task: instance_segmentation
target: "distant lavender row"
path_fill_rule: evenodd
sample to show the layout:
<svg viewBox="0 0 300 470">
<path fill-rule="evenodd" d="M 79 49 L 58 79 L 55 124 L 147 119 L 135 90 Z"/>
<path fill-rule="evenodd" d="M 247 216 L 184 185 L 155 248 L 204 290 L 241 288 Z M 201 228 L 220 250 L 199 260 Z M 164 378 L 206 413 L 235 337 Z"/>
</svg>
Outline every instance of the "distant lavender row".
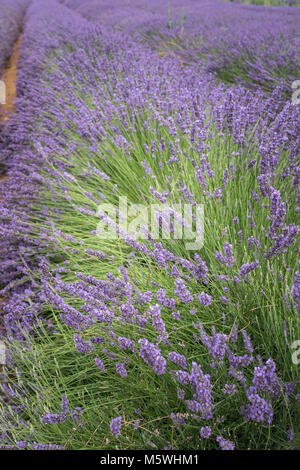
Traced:
<svg viewBox="0 0 300 470">
<path fill-rule="evenodd" d="M 258 6 L 228 3 L 215 0 L 200 0 L 196 2 L 192 0 L 174 0 L 170 2 L 135 0 L 129 3 L 118 0 L 113 2 L 90 0 L 84 2 L 77 0 L 65 0 L 65 4 L 79 12 L 90 20 L 99 24 L 115 26 L 131 33 L 140 33 L 156 40 L 161 45 L 165 44 L 162 38 L 172 38 L 176 40 L 171 47 L 187 62 L 195 62 L 202 68 L 217 75 L 225 81 L 241 83 L 250 87 L 262 87 L 267 91 L 271 91 L 280 84 L 282 93 L 286 96 L 291 95 L 291 83 L 300 76 L 300 47 L 299 25 L 300 21 L 300 9 L 287 7 L 277 8 L 262 8 Z"/>
<path fill-rule="evenodd" d="M 38 143 L 40 138 L 35 127 L 35 119 L 44 105 L 48 106 L 49 100 L 43 101 L 44 89 L 40 82 L 40 75 L 50 54 L 72 39 L 72 33 L 73 29 L 79 33 L 84 34 L 85 29 L 89 27 L 89 23 L 76 13 L 62 6 L 55 0 L 34 1 L 28 8 L 24 21 L 24 28 L 18 66 L 16 112 L 11 118 L 7 126 L 2 129 L 2 142 L 0 141 L 1 158 L 7 169 L 8 178 L 0 187 L 3 198 L 0 202 L 1 221 L 0 230 L 1 275 L 0 284 L 4 286 L 3 295 L 8 294 L 6 304 L 3 308 L 12 320 L 6 331 L 12 333 L 19 330 L 16 321 L 20 320 L 23 328 L 31 328 L 37 318 L 42 302 L 38 301 L 28 308 L 27 294 L 37 284 L 27 280 L 27 269 L 36 271 L 38 267 L 39 252 L 44 252 L 45 246 L 43 240 L 35 240 L 30 233 L 32 229 L 27 223 L 42 187 L 39 180 L 40 167 L 45 164 L 42 155 L 30 149 L 33 143 Z M 19 252 L 24 254 L 24 264 L 20 263 Z M 16 219 L 14 215 L 21 210 L 22 215 Z M 17 279 L 21 281 L 19 286 L 13 287 Z M 11 309 L 13 304 L 16 309 L 14 314 Z M 50 132 L 49 139 L 55 136 Z"/>
<path fill-rule="evenodd" d="M 10 56 L 14 43 L 16 40 L 21 29 L 22 21 L 26 8 L 29 4 L 29 0 L 0 0 L 0 74 L 6 61 Z"/>
</svg>

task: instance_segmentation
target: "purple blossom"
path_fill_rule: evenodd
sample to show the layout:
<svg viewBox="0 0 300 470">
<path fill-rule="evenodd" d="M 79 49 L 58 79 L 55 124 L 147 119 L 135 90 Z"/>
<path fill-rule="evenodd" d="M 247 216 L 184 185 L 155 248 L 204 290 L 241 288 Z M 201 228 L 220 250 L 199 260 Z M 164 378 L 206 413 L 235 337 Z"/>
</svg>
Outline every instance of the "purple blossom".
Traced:
<svg viewBox="0 0 300 470">
<path fill-rule="evenodd" d="M 259 262 L 257 259 L 255 262 L 247 264 L 242 265 L 239 271 L 239 276 L 243 279 L 245 279 L 250 272 L 259 267 Z"/>
<path fill-rule="evenodd" d="M 292 289 L 292 296 L 294 300 L 295 309 L 300 316 L 300 271 L 296 271 L 295 274 L 294 279 L 294 283 Z"/>
<path fill-rule="evenodd" d="M 132 352 L 135 348 L 135 342 L 125 337 L 120 337 L 122 336 L 118 337 L 118 344 L 120 347 L 121 348 L 125 350 L 132 350 Z"/>
<path fill-rule="evenodd" d="M 186 404 L 190 410 L 196 413 L 200 413 L 202 418 L 206 420 L 211 419 L 213 415 L 212 392 L 212 386 L 209 374 L 203 374 L 201 367 L 194 361 L 192 364 L 192 370 L 190 376 L 190 381 L 196 392 L 197 400 L 186 400 Z"/>
<path fill-rule="evenodd" d="M 252 385 L 246 393 L 247 398 L 251 404 L 241 406 L 241 412 L 247 422 L 248 421 L 262 422 L 266 424 L 271 424 L 273 420 L 273 409 L 271 403 L 262 398 L 257 392 L 257 389 Z"/>
<path fill-rule="evenodd" d="M 155 306 L 151 306 L 148 311 L 149 316 L 152 318 L 152 322 L 153 326 L 157 332 L 165 338 L 168 336 L 164 322 L 161 317 L 161 309 L 160 307 L 157 303 Z"/>
<path fill-rule="evenodd" d="M 110 425 L 110 430 L 112 434 L 116 437 L 120 435 L 121 433 L 122 422 L 122 418 L 120 415 L 119 417 L 112 419 Z"/>
<path fill-rule="evenodd" d="M 228 298 L 224 296 L 220 296 L 220 299 L 221 303 L 225 304 L 226 306 L 229 302 L 229 299 Z"/>
<path fill-rule="evenodd" d="M 170 415 L 172 420 L 177 427 L 181 426 L 179 425 L 183 425 L 185 424 L 185 420 L 178 414 L 171 413 L 171 415 Z"/>
<path fill-rule="evenodd" d="M 233 395 L 237 393 L 237 389 L 235 384 L 227 384 L 227 382 L 224 386 L 224 394 L 227 395 Z"/>
<path fill-rule="evenodd" d="M 287 440 L 289 441 L 293 441 L 294 439 L 294 433 L 292 429 L 293 428 L 289 428 L 287 431 Z"/>
<path fill-rule="evenodd" d="M 208 306 L 212 303 L 212 297 L 204 292 L 202 292 L 202 293 L 198 295 L 199 302 L 201 305 Z"/>
<path fill-rule="evenodd" d="M 71 416 L 77 423 L 79 419 L 79 417 L 83 412 L 81 408 L 77 407 L 74 409 L 69 410 L 69 406 L 67 396 L 63 395 L 61 403 L 61 411 L 58 413 L 51 413 L 48 411 L 40 418 L 40 422 L 43 424 L 55 424 L 64 423 L 70 419 Z"/>
<path fill-rule="evenodd" d="M 233 250 L 232 245 L 226 242 L 225 242 L 223 246 L 224 257 L 220 251 L 216 251 L 215 256 L 216 260 L 228 267 L 233 267 L 235 264 L 235 259 L 233 255 Z"/>
<path fill-rule="evenodd" d="M 85 342 L 79 335 L 75 334 L 73 337 L 73 340 L 75 344 L 76 349 L 79 353 L 84 354 L 88 354 L 94 350 L 94 347 L 91 341 Z"/>
<path fill-rule="evenodd" d="M 219 435 L 216 439 L 222 451 L 223 450 L 234 450 L 235 448 L 234 444 L 230 441 L 224 439 L 220 436 Z"/>
<path fill-rule="evenodd" d="M 200 432 L 201 439 L 202 438 L 206 439 L 210 438 L 212 431 L 210 427 L 208 426 L 204 426 L 206 427 L 201 427 Z"/>
<path fill-rule="evenodd" d="M 217 333 L 209 337 L 205 332 L 203 325 L 199 322 L 198 327 L 200 335 L 200 339 L 207 348 L 208 351 L 211 356 L 222 363 L 224 358 L 227 346 L 228 340 L 227 335 L 223 334 Z"/>
<path fill-rule="evenodd" d="M 190 303 L 193 301 L 193 297 L 189 291 L 186 287 L 184 282 L 183 280 L 179 278 L 180 279 L 176 279 L 175 282 L 176 289 L 174 290 L 174 294 L 179 297 L 180 300 L 184 303 Z"/>
<path fill-rule="evenodd" d="M 95 361 L 96 365 L 101 372 L 106 372 L 105 366 L 104 365 L 102 361 L 97 357 L 95 357 Z"/>
<path fill-rule="evenodd" d="M 254 370 L 253 384 L 258 391 L 270 393 L 273 397 L 278 395 L 280 391 L 281 387 L 279 379 L 276 374 L 275 369 L 276 371 L 276 364 L 272 359 L 268 359 L 265 364 L 266 365 L 255 367 Z"/>
<path fill-rule="evenodd" d="M 170 352 L 168 355 L 169 360 L 177 365 L 183 369 L 185 369 L 187 368 L 187 364 L 186 359 L 184 355 L 181 355 L 175 352 Z"/>
<path fill-rule="evenodd" d="M 122 378 L 126 378 L 127 376 L 128 375 L 126 370 L 124 364 L 120 363 L 116 363 L 115 368 L 116 366 L 116 371 Z"/>
<path fill-rule="evenodd" d="M 142 359 L 153 369 L 156 374 L 161 375 L 166 372 L 166 362 L 165 358 L 161 354 L 159 347 L 152 343 L 150 343 L 147 339 L 143 338 L 138 341 L 140 345 L 140 350 L 139 354 Z"/>
</svg>

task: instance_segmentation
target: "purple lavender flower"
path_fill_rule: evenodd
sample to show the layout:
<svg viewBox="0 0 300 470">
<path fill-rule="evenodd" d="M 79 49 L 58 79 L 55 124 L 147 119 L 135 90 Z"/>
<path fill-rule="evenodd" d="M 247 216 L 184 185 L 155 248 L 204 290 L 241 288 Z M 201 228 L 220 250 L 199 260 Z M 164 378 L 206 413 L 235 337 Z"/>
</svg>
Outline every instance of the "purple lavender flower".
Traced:
<svg viewBox="0 0 300 470">
<path fill-rule="evenodd" d="M 211 419 L 213 415 L 212 392 L 212 388 L 211 379 L 209 374 L 203 374 L 201 367 L 194 361 L 192 364 L 192 370 L 190 376 L 190 381 L 196 392 L 197 400 L 186 400 L 186 403 L 189 409 L 196 413 L 200 413 L 202 418 L 206 420 Z"/>
<path fill-rule="evenodd" d="M 228 267 L 233 267 L 235 264 L 235 259 L 233 255 L 233 250 L 232 245 L 226 242 L 223 244 L 224 257 L 220 251 L 217 251 L 215 254 L 215 258 L 221 263 Z"/>
<path fill-rule="evenodd" d="M 169 360 L 176 364 L 183 369 L 186 369 L 187 367 L 186 357 L 175 352 L 170 352 L 168 355 Z"/>
<path fill-rule="evenodd" d="M 279 393 L 281 388 L 279 379 L 276 374 L 275 369 L 276 371 L 276 364 L 272 359 L 268 359 L 265 364 L 266 365 L 255 367 L 254 370 L 253 384 L 256 388 L 256 389 L 262 392 L 266 392 L 271 393 L 272 397 L 276 397 Z"/>
<path fill-rule="evenodd" d="M 220 436 L 219 435 L 216 439 L 222 451 L 223 450 L 234 450 L 235 448 L 234 444 L 230 441 L 224 439 Z"/>
<path fill-rule="evenodd" d="M 78 421 L 80 416 L 83 412 L 81 408 L 77 407 L 74 409 L 69 410 L 69 406 L 67 396 L 63 395 L 61 403 L 61 411 L 58 413 L 53 413 L 47 412 L 40 418 L 40 422 L 43 424 L 55 424 L 64 423 L 71 417 L 76 421 Z"/>
<path fill-rule="evenodd" d="M 292 294 L 294 301 L 295 308 L 298 314 L 300 315 L 300 271 L 296 271 L 295 274 L 294 279 L 294 283 L 292 289 Z"/>
<path fill-rule="evenodd" d="M 122 378 L 126 378 L 128 374 L 127 373 L 127 372 L 123 363 L 116 363 L 115 368 L 116 366 L 116 371 Z"/>
<path fill-rule="evenodd" d="M 227 382 L 224 386 L 224 394 L 227 395 L 235 395 L 233 394 L 237 393 L 237 389 L 235 384 L 227 384 Z"/>
<path fill-rule="evenodd" d="M 242 333 L 243 338 L 245 347 L 246 350 L 252 354 L 253 352 L 253 348 L 250 337 L 249 336 L 246 332 L 247 331 L 243 329 L 241 333 Z"/>
<path fill-rule="evenodd" d="M 234 343 L 238 342 L 237 341 L 238 335 L 238 329 L 236 324 L 234 324 L 232 328 L 231 334 L 230 337 L 230 341 Z"/>
<path fill-rule="evenodd" d="M 121 434 L 122 418 L 120 415 L 119 417 L 112 419 L 110 425 L 110 430 L 112 434 L 116 437 L 120 435 Z"/>
<path fill-rule="evenodd" d="M 99 370 L 103 372 L 106 372 L 106 369 L 101 359 L 97 358 L 95 358 L 95 362 Z"/>
<path fill-rule="evenodd" d="M 76 349 L 79 353 L 84 354 L 88 354 L 94 350 L 94 347 L 90 340 L 87 342 L 82 339 L 79 335 L 75 334 L 73 337 L 73 340 L 75 344 Z"/>
<path fill-rule="evenodd" d="M 154 343 L 150 343 L 147 339 L 143 338 L 138 341 L 140 345 L 140 351 L 139 356 L 153 369 L 156 374 L 161 375 L 166 372 L 166 362 L 165 358 L 161 354 L 159 348 Z"/>
<path fill-rule="evenodd" d="M 148 311 L 149 316 L 152 317 L 152 322 L 153 326 L 158 333 L 164 338 L 168 337 L 168 336 L 165 325 L 161 317 L 161 309 L 160 307 L 157 303 L 155 306 L 151 306 Z"/>
<path fill-rule="evenodd" d="M 185 424 L 185 420 L 178 414 L 171 413 L 171 415 L 170 416 L 174 424 L 178 427 Z"/>
<path fill-rule="evenodd" d="M 191 377 L 189 373 L 185 371 L 179 370 L 180 371 L 176 371 L 176 375 L 177 379 L 181 384 L 185 385 L 189 385 L 191 382 Z"/>
<path fill-rule="evenodd" d="M 289 441 L 293 441 L 294 437 L 294 433 L 292 429 L 293 428 L 289 428 L 287 431 L 287 440 Z"/>
<path fill-rule="evenodd" d="M 200 292 L 202 293 L 198 295 L 199 303 L 202 305 L 207 306 L 211 305 L 212 301 L 212 297 L 204 292 Z"/>
<path fill-rule="evenodd" d="M 201 427 L 200 432 L 201 439 L 202 438 L 206 439 L 210 438 L 212 431 L 210 427 L 208 426 L 204 426 L 206 427 Z"/>
<path fill-rule="evenodd" d="M 259 267 L 259 262 L 257 259 L 255 262 L 247 264 L 242 265 L 239 271 L 239 275 L 242 279 L 246 279 L 246 278 L 250 272 Z"/>
<path fill-rule="evenodd" d="M 190 293 L 188 289 L 187 289 L 183 280 L 179 278 L 175 280 L 175 284 L 176 288 L 174 292 L 175 295 L 179 297 L 180 300 L 184 303 L 189 303 L 193 301 L 193 297 Z"/>
<path fill-rule="evenodd" d="M 121 337 L 118 337 L 118 344 L 120 347 L 121 348 L 125 350 L 131 350 L 133 351 L 135 347 L 135 342 L 127 338 L 123 337 L 119 336 Z"/>
<path fill-rule="evenodd" d="M 222 363 L 224 358 L 228 341 L 228 337 L 224 334 L 216 333 L 209 337 L 206 333 L 201 323 L 199 323 L 198 326 L 199 331 L 201 340 L 206 347 L 210 355 L 215 359 Z"/>
<path fill-rule="evenodd" d="M 249 405 L 243 405 L 241 408 L 241 412 L 247 422 L 248 421 L 262 422 L 266 424 L 271 424 L 273 420 L 273 409 L 271 403 L 267 401 L 258 395 L 257 390 L 253 385 L 247 390 L 246 395 L 250 403 Z"/>
</svg>

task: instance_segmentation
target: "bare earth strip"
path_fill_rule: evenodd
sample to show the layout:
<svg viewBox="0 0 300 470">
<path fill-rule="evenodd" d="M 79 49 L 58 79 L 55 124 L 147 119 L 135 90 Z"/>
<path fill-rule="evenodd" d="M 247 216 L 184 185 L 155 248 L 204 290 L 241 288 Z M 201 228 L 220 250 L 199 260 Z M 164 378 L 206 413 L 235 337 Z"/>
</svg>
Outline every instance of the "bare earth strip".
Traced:
<svg viewBox="0 0 300 470">
<path fill-rule="evenodd" d="M 16 96 L 16 88 L 17 68 L 17 64 L 19 53 L 20 37 L 16 42 L 14 46 L 12 55 L 4 71 L 2 78 L 6 86 L 6 104 L 1 105 L 1 111 L 8 114 L 0 114 L 0 121 L 3 122 L 8 121 L 10 116 L 15 110 L 14 104 Z"/>
<path fill-rule="evenodd" d="M 1 79 L 4 81 L 6 88 L 6 103 L 2 105 L 1 104 L 0 122 L 4 124 L 9 121 L 10 116 L 14 113 L 15 109 L 16 88 L 17 70 L 17 63 L 19 54 L 20 36 L 14 46 L 12 55 L 4 71 L 3 75 Z M 4 343 L 0 340 L 0 371 L 1 369 L 1 363 L 3 364 L 5 361 L 5 354 Z M 7 179 L 7 176 L 2 176 L 0 179 L 0 184 Z M 0 297 L 0 308 L 2 303 L 4 299 Z M 1 322 L 0 323 L 0 334 L 1 332 Z"/>
</svg>

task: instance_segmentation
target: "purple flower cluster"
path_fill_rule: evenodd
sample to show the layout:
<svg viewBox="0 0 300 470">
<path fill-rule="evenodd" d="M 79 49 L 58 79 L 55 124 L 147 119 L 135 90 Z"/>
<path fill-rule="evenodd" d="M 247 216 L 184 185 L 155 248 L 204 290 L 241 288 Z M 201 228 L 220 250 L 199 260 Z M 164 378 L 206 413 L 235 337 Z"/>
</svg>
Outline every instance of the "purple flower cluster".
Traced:
<svg viewBox="0 0 300 470">
<path fill-rule="evenodd" d="M 180 300 L 184 303 L 191 303 L 194 299 L 193 297 L 187 288 L 183 280 L 179 278 L 175 280 L 175 285 L 176 289 L 174 290 L 174 294 L 179 297 Z"/>
<path fill-rule="evenodd" d="M 127 376 L 128 375 L 126 370 L 124 364 L 120 363 L 116 363 L 116 370 L 117 374 L 119 374 L 122 378 L 126 378 Z"/>
<path fill-rule="evenodd" d="M 77 422 L 79 421 L 79 417 L 81 416 L 83 412 L 81 408 L 79 407 L 74 408 L 76 409 L 69 410 L 68 400 L 66 396 L 65 394 L 62 398 L 61 407 L 61 411 L 58 413 L 50 413 L 49 411 L 39 419 L 42 424 L 55 424 L 64 423 L 71 418 L 72 418 Z"/>
<path fill-rule="evenodd" d="M 160 349 L 154 343 L 150 343 L 147 339 L 143 338 L 138 341 L 140 345 L 140 350 L 139 354 L 142 359 L 152 368 L 157 375 L 165 374 L 166 370 L 166 362 L 165 358 L 161 354 Z"/>
<path fill-rule="evenodd" d="M 212 301 L 212 296 L 209 295 L 204 292 L 202 292 L 202 293 L 198 295 L 199 303 L 202 305 L 207 306 L 211 305 Z"/>
<path fill-rule="evenodd" d="M 251 420 L 257 422 L 261 422 L 265 424 L 270 424 L 273 420 L 273 409 L 271 403 L 267 401 L 259 395 L 257 389 L 252 385 L 246 393 L 247 398 L 250 403 L 241 407 L 241 412 L 243 415 L 245 420 L 247 421 Z"/>
<path fill-rule="evenodd" d="M 120 435 L 121 433 L 122 422 L 122 418 L 120 415 L 119 417 L 112 419 L 110 425 L 110 430 L 112 434 L 116 437 Z"/>
<path fill-rule="evenodd" d="M 222 451 L 223 450 L 234 450 L 235 448 L 234 444 L 230 441 L 226 440 L 220 436 L 219 435 L 216 439 Z"/>
<path fill-rule="evenodd" d="M 212 390 L 211 378 L 209 374 L 204 374 L 199 364 L 193 361 L 190 377 L 190 382 L 195 390 L 196 392 L 195 400 L 186 400 L 187 407 L 195 413 L 200 413 L 203 420 L 210 420 L 213 416 Z"/>
<path fill-rule="evenodd" d="M 212 431 L 210 427 L 209 426 L 205 426 L 200 429 L 200 434 L 201 438 L 208 439 L 211 435 Z"/>
<path fill-rule="evenodd" d="M 228 337 L 224 334 L 216 333 L 209 337 L 206 333 L 201 323 L 198 323 L 198 329 L 200 334 L 200 338 L 203 343 L 206 347 L 209 353 L 213 358 L 222 363 L 227 349 Z"/>
<path fill-rule="evenodd" d="M 183 369 L 185 369 L 187 368 L 187 364 L 186 357 L 183 355 L 179 354 L 175 352 L 170 352 L 168 355 L 169 360 L 177 365 Z"/>
</svg>

